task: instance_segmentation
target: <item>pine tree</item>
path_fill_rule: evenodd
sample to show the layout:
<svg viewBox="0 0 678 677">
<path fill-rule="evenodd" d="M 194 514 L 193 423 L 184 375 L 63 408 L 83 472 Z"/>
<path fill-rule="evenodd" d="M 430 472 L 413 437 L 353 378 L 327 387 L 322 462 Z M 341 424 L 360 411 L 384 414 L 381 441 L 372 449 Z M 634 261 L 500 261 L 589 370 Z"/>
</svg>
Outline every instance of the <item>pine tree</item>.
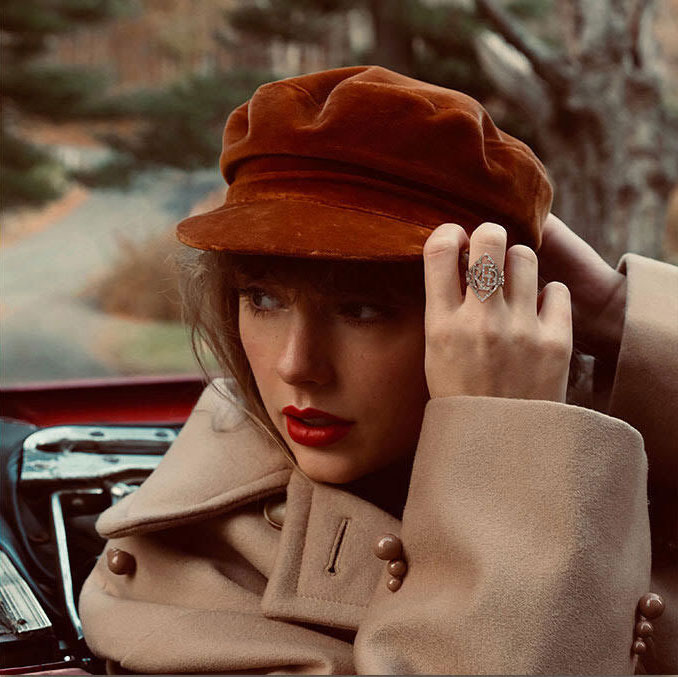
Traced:
<svg viewBox="0 0 678 677">
<path fill-rule="evenodd" d="M 82 26 L 108 19 L 129 8 L 128 0 L 3 0 L 1 53 L 3 73 L 0 95 L 2 114 L 0 129 L 2 186 L 2 209 L 25 205 L 38 205 L 58 197 L 68 184 L 68 173 L 57 159 L 22 136 L 17 130 L 18 124 L 25 119 L 48 119 L 59 122 L 99 115 L 98 105 L 106 85 L 103 75 L 84 68 L 60 66 L 48 63 L 45 57 L 50 39 Z"/>
<path fill-rule="evenodd" d="M 378 64 L 433 83 L 466 91 L 481 100 L 490 94 L 491 88 L 480 67 L 474 46 L 474 37 L 483 26 L 472 9 L 456 3 L 433 3 L 422 0 L 292 0 L 258 0 L 253 3 L 244 3 L 225 14 L 230 28 L 240 35 L 264 41 L 276 38 L 284 42 L 311 43 L 322 43 L 336 17 L 352 10 L 361 10 L 370 23 L 374 37 L 373 43 L 365 52 L 351 54 L 346 64 L 331 64 L 335 66 L 363 64 Z"/>
<path fill-rule="evenodd" d="M 170 167 L 190 171 L 213 166 L 221 148 L 221 133 L 228 113 L 251 96 L 257 86 L 272 79 L 272 74 L 248 70 L 188 75 L 167 86 L 156 89 L 142 89 L 118 98 L 112 107 L 121 115 L 138 122 L 138 130 L 132 134 L 108 134 L 102 138 L 114 152 L 113 157 L 96 168 L 76 173 L 77 180 L 92 186 L 125 185 L 139 172 L 160 167 Z"/>
</svg>

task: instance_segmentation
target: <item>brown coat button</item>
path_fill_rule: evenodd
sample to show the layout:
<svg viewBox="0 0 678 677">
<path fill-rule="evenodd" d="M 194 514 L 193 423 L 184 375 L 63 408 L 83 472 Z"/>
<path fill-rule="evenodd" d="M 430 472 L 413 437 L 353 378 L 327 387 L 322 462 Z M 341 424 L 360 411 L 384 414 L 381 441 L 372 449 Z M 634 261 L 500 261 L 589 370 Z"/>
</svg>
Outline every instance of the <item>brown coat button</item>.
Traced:
<svg viewBox="0 0 678 677">
<path fill-rule="evenodd" d="M 382 560 L 391 560 L 400 559 L 402 552 L 402 543 L 400 539 L 393 534 L 387 533 L 380 538 L 376 544 L 374 551 L 377 557 Z"/>
<path fill-rule="evenodd" d="M 406 561 L 399 559 L 389 561 L 387 568 L 388 572 L 394 577 L 398 578 L 402 578 L 406 574 L 407 570 L 407 566 Z"/>
<path fill-rule="evenodd" d="M 658 594 L 650 592 L 641 597 L 638 603 L 638 612 L 648 619 L 658 618 L 663 613 L 665 606 L 663 599 Z"/>
<path fill-rule="evenodd" d="M 638 654 L 643 654 L 647 651 L 647 646 L 642 639 L 636 639 L 632 645 L 632 649 L 633 653 Z"/>
<path fill-rule="evenodd" d="M 391 577 L 387 583 L 388 589 L 392 592 L 396 592 L 401 587 L 402 583 L 402 578 Z"/>
<path fill-rule="evenodd" d="M 650 637 L 653 633 L 654 629 L 652 625 L 649 621 L 645 620 L 641 620 L 636 624 L 635 629 L 635 634 L 642 638 Z"/>
<path fill-rule="evenodd" d="M 112 548 L 107 551 L 107 562 L 109 570 L 116 575 L 129 575 L 133 574 L 136 568 L 136 562 L 134 556 L 127 552 L 117 548 Z"/>
</svg>

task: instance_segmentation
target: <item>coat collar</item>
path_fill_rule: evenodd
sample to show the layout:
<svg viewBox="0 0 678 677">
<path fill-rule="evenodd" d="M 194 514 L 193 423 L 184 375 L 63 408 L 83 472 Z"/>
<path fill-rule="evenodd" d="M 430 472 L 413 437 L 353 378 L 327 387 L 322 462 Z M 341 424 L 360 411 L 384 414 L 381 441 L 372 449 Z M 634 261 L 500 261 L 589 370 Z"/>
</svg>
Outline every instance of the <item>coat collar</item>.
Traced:
<svg viewBox="0 0 678 677">
<path fill-rule="evenodd" d="M 97 523 L 97 531 L 106 538 L 135 535 L 187 524 L 226 512 L 256 499 L 279 493 L 288 483 L 292 470 L 291 463 L 285 458 L 276 444 L 254 425 L 237 405 L 222 394 L 224 381 L 218 381 L 206 388 L 178 437 L 155 470 L 138 490 L 102 513 Z"/>
<path fill-rule="evenodd" d="M 373 545 L 384 532 L 400 533 L 400 521 L 368 501 L 338 487 L 313 482 L 293 468 L 274 443 L 253 425 L 236 405 L 225 400 L 213 385 L 205 390 L 180 434 L 157 468 L 138 490 L 102 513 L 97 523 L 97 531 L 106 538 L 134 536 L 193 523 L 226 513 L 245 504 L 286 491 L 287 505 L 275 561 L 262 601 L 262 614 L 273 619 L 315 624 L 353 631 L 357 629 L 378 580 L 386 574 L 385 565 L 373 555 Z"/>
</svg>

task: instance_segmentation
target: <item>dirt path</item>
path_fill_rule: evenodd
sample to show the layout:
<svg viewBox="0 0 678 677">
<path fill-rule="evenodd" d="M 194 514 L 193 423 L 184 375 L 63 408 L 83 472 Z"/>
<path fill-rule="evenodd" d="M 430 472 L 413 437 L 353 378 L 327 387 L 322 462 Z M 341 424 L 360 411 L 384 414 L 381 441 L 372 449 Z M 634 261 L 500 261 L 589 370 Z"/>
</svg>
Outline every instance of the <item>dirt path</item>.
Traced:
<svg viewBox="0 0 678 677">
<path fill-rule="evenodd" d="M 176 171 L 164 170 L 140 176 L 130 190 L 91 191 L 78 205 L 37 232 L 0 248 L 0 382 L 6 384 L 25 381 L 104 376 L 112 373 L 111 368 L 97 357 L 96 345 L 100 337 L 113 331 L 124 331 L 134 323 L 124 319 L 105 315 L 88 306 L 78 295 L 93 280 L 100 276 L 115 259 L 121 237 L 133 242 L 144 242 L 150 237 L 169 228 L 188 213 L 194 204 L 219 185 L 221 179 L 213 169 L 187 175 Z"/>
<path fill-rule="evenodd" d="M 62 219 L 86 200 L 90 192 L 87 188 L 76 185 L 59 199 L 40 209 L 26 209 L 19 212 L 3 216 L 2 231 L 2 237 L 0 241 L 0 248 L 14 245 L 23 239 L 30 237 L 49 228 L 52 224 Z"/>
</svg>

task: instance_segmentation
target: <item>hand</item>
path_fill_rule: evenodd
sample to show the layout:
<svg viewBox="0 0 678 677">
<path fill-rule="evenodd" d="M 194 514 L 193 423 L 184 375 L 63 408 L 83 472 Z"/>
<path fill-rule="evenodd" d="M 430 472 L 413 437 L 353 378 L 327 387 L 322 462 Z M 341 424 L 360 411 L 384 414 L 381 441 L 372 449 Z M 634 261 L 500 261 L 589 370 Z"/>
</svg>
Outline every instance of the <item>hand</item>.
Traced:
<svg viewBox="0 0 678 677">
<path fill-rule="evenodd" d="M 571 293 L 574 339 L 589 349 L 593 356 L 617 356 L 622 335 L 626 300 L 626 277 L 607 264 L 591 246 L 578 236 L 561 220 L 550 213 L 544 224 L 542 245 L 538 252 L 539 273 L 546 282 L 557 280 L 565 283 Z"/>
<path fill-rule="evenodd" d="M 443 224 L 431 234 L 424 246 L 426 299 L 425 322 L 425 372 L 431 397 L 469 395 L 565 401 L 572 344 L 572 324 L 569 291 L 561 282 L 550 282 L 538 296 L 537 256 L 528 246 L 514 244 L 506 254 L 505 286 L 499 288 L 482 303 L 469 288 L 463 293 L 459 266 L 460 253 L 469 247 L 471 264 L 487 251 L 500 270 L 504 267 L 507 233 L 500 225 L 485 222 L 473 232 L 470 241 L 461 225 Z"/>
</svg>

